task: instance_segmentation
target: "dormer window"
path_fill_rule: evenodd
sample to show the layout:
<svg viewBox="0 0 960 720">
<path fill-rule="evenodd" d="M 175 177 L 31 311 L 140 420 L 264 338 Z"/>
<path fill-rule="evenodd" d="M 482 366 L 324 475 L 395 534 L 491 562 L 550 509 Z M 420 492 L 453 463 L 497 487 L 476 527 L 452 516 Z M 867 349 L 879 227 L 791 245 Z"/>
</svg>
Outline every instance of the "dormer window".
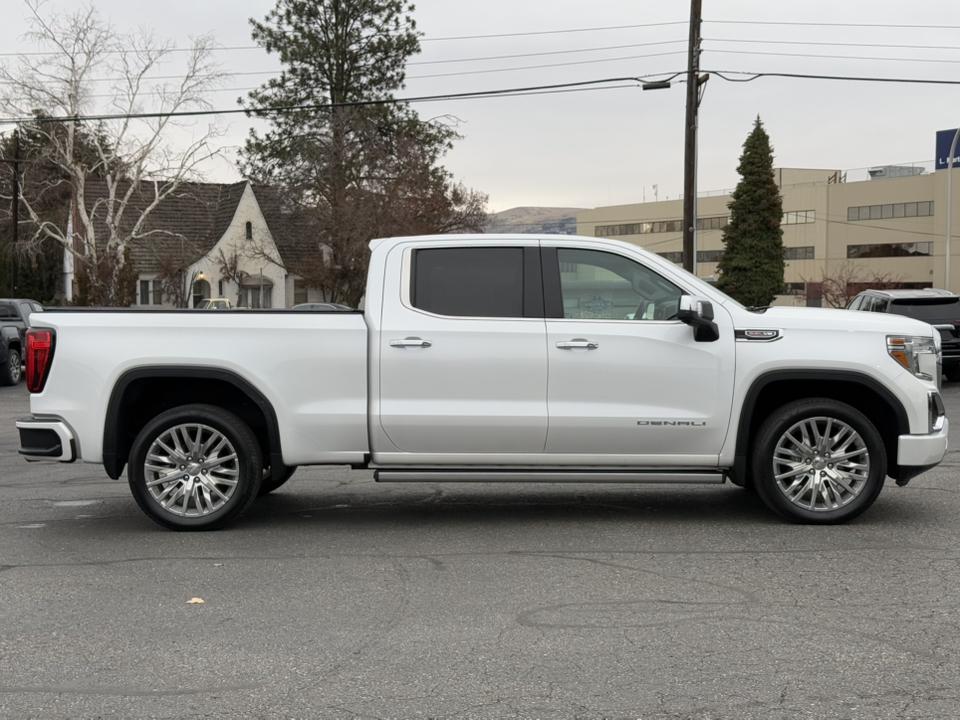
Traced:
<svg viewBox="0 0 960 720">
<path fill-rule="evenodd" d="M 245 225 L 245 237 L 247 241 L 251 241 L 253 239 L 253 235 L 252 222 L 247 221 Z"/>
</svg>

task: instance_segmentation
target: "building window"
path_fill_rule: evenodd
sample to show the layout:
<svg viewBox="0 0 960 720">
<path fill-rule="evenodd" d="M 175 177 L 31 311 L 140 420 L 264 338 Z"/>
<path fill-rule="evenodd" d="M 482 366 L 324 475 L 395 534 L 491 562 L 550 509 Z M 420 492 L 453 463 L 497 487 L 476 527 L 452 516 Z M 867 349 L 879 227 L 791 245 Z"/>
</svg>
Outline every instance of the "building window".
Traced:
<svg viewBox="0 0 960 720">
<path fill-rule="evenodd" d="M 294 279 L 294 305 L 308 302 L 307 284 L 305 280 L 301 279 Z"/>
<path fill-rule="evenodd" d="M 671 262 L 678 264 L 683 264 L 683 255 L 682 251 L 680 252 L 664 252 L 658 253 L 659 256 Z"/>
<path fill-rule="evenodd" d="M 645 222 L 611 225 L 600 225 L 595 228 L 595 237 L 603 237 L 658 233 L 679 233 L 683 231 L 683 220 L 667 220 L 665 221 Z M 729 220 L 729 216 L 719 216 L 715 217 L 697 218 L 697 230 L 716 230 L 726 226 Z"/>
<path fill-rule="evenodd" d="M 933 242 L 919 242 L 917 243 L 895 243 L 852 245 L 847 245 L 847 259 L 895 257 L 909 257 L 932 256 L 933 252 Z"/>
<path fill-rule="evenodd" d="M 814 246 L 804 246 L 800 247 L 784 247 L 784 260 L 801 260 L 814 259 Z"/>
<path fill-rule="evenodd" d="M 223 297 L 223 293 L 224 289 L 223 281 L 222 279 L 218 281 L 218 297 Z"/>
<path fill-rule="evenodd" d="M 272 286 L 265 286 L 261 287 L 245 286 L 241 289 L 239 301 L 239 306 L 253 309 L 268 308 L 272 308 Z"/>
<path fill-rule="evenodd" d="M 253 238 L 252 222 L 247 221 L 245 225 L 245 239 L 250 242 Z"/>
<path fill-rule="evenodd" d="M 718 216 L 714 217 L 697 218 L 697 230 L 703 231 L 708 230 L 715 230 L 723 228 L 729 223 L 729 216 Z"/>
<path fill-rule="evenodd" d="M 814 223 L 816 219 L 814 210 L 807 210 L 805 211 L 791 211 L 783 214 L 781 224 L 784 225 L 790 225 Z"/>
<path fill-rule="evenodd" d="M 706 251 L 697 251 L 697 263 L 714 263 L 719 262 L 723 252 L 722 250 L 710 250 Z"/>
<path fill-rule="evenodd" d="M 895 219 L 907 217 L 929 217 L 934 215 L 934 201 L 929 201 L 853 207 L 848 208 L 848 221 Z"/>
<path fill-rule="evenodd" d="M 802 296 L 806 294 L 805 282 L 793 282 L 791 283 L 785 283 L 783 295 Z"/>
</svg>

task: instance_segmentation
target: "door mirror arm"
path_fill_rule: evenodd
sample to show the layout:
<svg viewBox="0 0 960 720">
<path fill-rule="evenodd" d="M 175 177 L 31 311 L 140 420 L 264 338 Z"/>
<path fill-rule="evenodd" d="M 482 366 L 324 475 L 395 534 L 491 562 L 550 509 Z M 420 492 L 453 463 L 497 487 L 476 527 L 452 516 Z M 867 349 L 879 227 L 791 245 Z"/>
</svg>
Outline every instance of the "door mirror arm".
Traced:
<svg viewBox="0 0 960 720">
<path fill-rule="evenodd" d="M 711 302 L 705 298 L 687 295 L 680 296 L 677 318 L 682 322 L 694 328 L 694 339 L 698 342 L 712 342 L 718 340 L 720 336 L 719 329 L 714 320 L 714 310 Z"/>
</svg>

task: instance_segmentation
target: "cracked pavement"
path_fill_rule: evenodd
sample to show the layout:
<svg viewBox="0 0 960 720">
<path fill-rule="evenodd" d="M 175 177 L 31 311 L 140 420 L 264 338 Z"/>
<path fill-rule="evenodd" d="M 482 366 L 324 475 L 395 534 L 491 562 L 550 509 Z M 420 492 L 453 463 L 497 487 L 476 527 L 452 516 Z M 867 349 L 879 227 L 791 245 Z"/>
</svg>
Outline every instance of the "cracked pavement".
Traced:
<svg viewBox="0 0 960 720">
<path fill-rule="evenodd" d="M 26 389 L 0 387 L 0 718 L 451 718 L 708 720 L 822 718 L 904 719 L 960 717 L 960 517 L 955 449 L 941 466 L 899 489 L 890 480 L 873 508 L 851 524 L 833 527 L 795 526 L 773 517 L 754 496 L 728 484 L 717 487 L 375 484 L 370 472 L 306 468 L 226 531 L 182 535 L 160 529 L 139 511 L 124 481 L 111 481 L 98 466 L 27 464 L 18 455 L 14 419 L 29 414 Z M 960 446 L 960 384 L 944 386 L 953 449 Z"/>
</svg>

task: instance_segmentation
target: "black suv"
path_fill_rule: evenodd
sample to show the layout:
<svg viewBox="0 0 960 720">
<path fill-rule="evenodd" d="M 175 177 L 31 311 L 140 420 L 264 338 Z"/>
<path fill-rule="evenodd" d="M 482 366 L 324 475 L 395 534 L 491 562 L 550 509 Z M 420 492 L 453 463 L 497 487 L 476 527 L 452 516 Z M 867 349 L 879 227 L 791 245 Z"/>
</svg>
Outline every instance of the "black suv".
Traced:
<svg viewBox="0 0 960 720">
<path fill-rule="evenodd" d="M 927 288 L 911 290 L 900 289 L 890 290 L 866 290 L 857 295 L 847 308 L 853 310 L 899 314 L 929 323 L 941 333 L 943 372 L 949 381 L 960 381 L 960 297 L 953 293 L 942 289 Z"/>
<path fill-rule="evenodd" d="M 24 299 L 0 299 L 0 385 L 14 385 L 18 383 L 22 375 L 22 363 L 25 344 L 25 335 L 31 313 L 44 311 L 42 305 L 34 300 Z"/>
</svg>

